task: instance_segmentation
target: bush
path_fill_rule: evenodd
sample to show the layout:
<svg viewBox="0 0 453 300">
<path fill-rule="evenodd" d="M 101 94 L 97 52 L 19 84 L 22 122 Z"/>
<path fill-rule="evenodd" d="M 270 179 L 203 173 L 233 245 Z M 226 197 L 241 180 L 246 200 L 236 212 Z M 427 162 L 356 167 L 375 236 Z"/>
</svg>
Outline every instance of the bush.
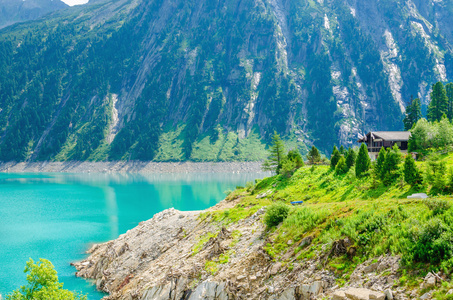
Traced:
<svg viewBox="0 0 453 300">
<path fill-rule="evenodd" d="M 286 177 L 290 177 L 294 172 L 295 171 L 297 166 L 296 162 L 290 159 L 285 159 L 282 164 L 282 166 L 279 173 Z"/>
<path fill-rule="evenodd" d="M 435 156 L 434 155 L 428 163 L 425 179 L 427 183 L 431 185 L 430 194 L 437 195 L 435 194 L 440 194 L 450 191 L 447 185 L 448 181 L 447 174 L 447 169 L 444 161 Z"/>
<path fill-rule="evenodd" d="M 264 217 L 264 222 L 268 228 L 277 226 L 283 221 L 287 218 L 290 209 L 286 204 L 282 203 L 274 203 L 268 207 L 266 213 Z"/>
<path fill-rule="evenodd" d="M 429 200 L 425 200 L 424 203 L 433 213 L 435 215 L 441 214 L 448 210 L 451 206 L 449 202 L 445 200 L 441 199 L 431 199 Z"/>
<path fill-rule="evenodd" d="M 415 261 L 437 264 L 451 257 L 453 252 L 453 237 L 451 232 L 440 219 L 435 218 L 430 220 L 424 225 L 420 231 L 413 234 L 413 239 L 415 242 L 411 252 Z"/>
</svg>

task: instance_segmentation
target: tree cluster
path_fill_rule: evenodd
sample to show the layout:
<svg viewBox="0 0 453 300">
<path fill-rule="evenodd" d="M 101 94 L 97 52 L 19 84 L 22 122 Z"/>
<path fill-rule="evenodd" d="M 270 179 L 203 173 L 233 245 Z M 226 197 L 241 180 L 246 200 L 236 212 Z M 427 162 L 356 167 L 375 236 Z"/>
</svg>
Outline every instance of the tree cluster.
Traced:
<svg viewBox="0 0 453 300">
<path fill-rule="evenodd" d="M 445 85 L 441 82 L 436 82 L 432 87 L 432 91 L 430 95 L 431 100 L 429 105 L 427 114 L 428 120 L 432 122 L 441 120 L 443 116 L 446 116 L 450 121 L 453 120 L 453 83 L 449 83 Z"/>
<path fill-rule="evenodd" d="M 262 169 L 265 171 L 271 171 L 277 174 L 281 174 L 285 176 L 290 176 L 298 169 L 305 165 L 302 157 L 299 151 L 295 149 L 289 151 L 285 154 L 285 146 L 279 134 L 275 132 L 274 133 L 269 151 L 269 155 L 267 159 L 263 162 Z"/>
<path fill-rule="evenodd" d="M 448 146 L 453 145 L 453 126 L 448 119 L 444 116 L 438 121 L 430 122 L 423 118 L 418 121 L 411 130 L 411 136 L 409 140 L 409 151 L 424 151 L 431 148 L 444 148 Z"/>
<path fill-rule="evenodd" d="M 330 166 L 332 170 L 335 170 L 335 173 L 339 175 L 346 174 L 351 168 L 351 167 L 355 165 L 357 155 L 353 148 L 349 148 L 347 151 L 342 145 L 339 150 L 336 146 L 334 146 L 331 157 L 330 162 Z"/>
</svg>

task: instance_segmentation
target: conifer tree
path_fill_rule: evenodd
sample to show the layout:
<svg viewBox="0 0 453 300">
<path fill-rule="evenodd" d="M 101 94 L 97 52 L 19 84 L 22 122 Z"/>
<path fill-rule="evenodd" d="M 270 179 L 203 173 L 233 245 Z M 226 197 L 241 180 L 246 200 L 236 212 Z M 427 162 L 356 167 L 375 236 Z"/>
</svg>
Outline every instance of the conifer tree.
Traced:
<svg viewBox="0 0 453 300">
<path fill-rule="evenodd" d="M 422 183 L 422 177 L 420 172 L 417 168 L 415 164 L 415 162 L 411 154 L 407 155 L 405 159 L 403 171 L 404 177 L 405 182 L 411 185 L 412 186 L 418 185 Z"/>
<path fill-rule="evenodd" d="M 446 95 L 448 99 L 448 103 L 447 116 L 450 121 L 452 121 L 453 119 L 453 83 L 447 83 L 445 87 L 446 91 Z"/>
<path fill-rule="evenodd" d="M 357 155 L 355 151 L 351 148 L 349 148 L 346 155 L 345 160 L 346 158 L 346 164 L 348 169 L 349 169 L 355 164 Z"/>
<path fill-rule="evenodd" d="M 345 174 L 347 173 L 349 169 L 346 163 L 346 159 L 342 156 L 340 156 L 340 158 L 337 164 L 336 165 L 335 170 L 336 174 L 340 175 Z"/>
<path fill-rule="evenodd" d="M 385 160 L 383 168 L 381 175 L 382 180 L 385 185 L 390 185 L 401 175 L 399 171 L 399 165 L 401 162 L 401 153 L 397 145 L 395 144 L 387 153 L 385 157 Z"/>
<path fill-rule="evenodd" d="M 377 158 L 376 163 L 374 170 L 375 176 L 382 181 L 384 172 L 384 167 L 387 151 L 383 146 L 380 150 L 380 151 Z"/>
<path fill-rule="evenodd" d="M 411 96 L 411 104 L 407 106 L 404 120 L 403 121 L 405 130 L 410 130 L 416 122 L 422 118 L 421 110 L 421 106 L 420 99 L 417 98 L 413 100 Z"/>
<path fill-rule="evenodd" d="M 341 155 L 345 155 L 346 154 L 346 150 L 342 144 L 339 149 L 339 151 Z"/>
<path fill-rule="evenodd" d="M 341 155 L 339 151 L 336 146 L 334 146 L 330 161 L 330 165 L 331 169 L 335 169 L 336 165 L 340 159 L 341 157 Z"/>
<path fill-rule="evenodd" d="M 275 132 L 274 133 L 272 140 L 272 144 L 269 150 L 269 155 L 267 159 L 263 162 L 262 169 L 266 171 L 272 171 L 277 173 L 275 174 L 279 174 L 280 169 L 282 165 L 282 163 L 285 157 L 285 149 L 284 144 L 280 137 L 280 135 Z"/>
<path fill-rule="evenodd" d="M 356 162 L 355 168 L 356 176 L 359 177 L 363 176 L 363 174 L 369 170 L 371 163 L 371 162 L 366 144 L 362 143 L 361 147 L 360 147 Z"/>
<path fill-rule="evenodd" d="M 435 121 L 440 121 L 443 115 L 448 113 L 448 100 L 447 96 L 446 91 L 442 82 L 438 82 L 433 85 L 431 95 L 430 93 L 431 101 L 428 107 L 428 114 L 427 112 L 428 121 L 434 122 Z"/>
<path fill-rule="evenodd" d="M 307 158 L 310 164 L 315 165 L 313 164 L 318 164 L 321 160 L 321 156 L 318 150 L 315 146 L 312 146 L 312 147 L 307 156 Z"/>
<path fill-rule="evenodd" d="M 294 150 L 290 150 L 287 155 L 287 159 L 292 161 L 294 162 L 297 169 L 302 167 L 304 166 L 304 162 L 302 157 L 300 153 L 297 149 L 292 149 Z"/>
</svg>

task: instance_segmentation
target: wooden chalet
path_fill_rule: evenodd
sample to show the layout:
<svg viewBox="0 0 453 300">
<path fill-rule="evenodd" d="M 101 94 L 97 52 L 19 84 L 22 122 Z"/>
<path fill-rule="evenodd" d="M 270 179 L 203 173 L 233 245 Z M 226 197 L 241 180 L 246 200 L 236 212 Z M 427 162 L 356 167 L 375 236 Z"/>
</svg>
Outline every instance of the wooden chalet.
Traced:
<svg viewBox="0 0 453 300">
<path fill-rule="evenodd" d="M 365 143 L 367 146 L 370 158 L 373 160 L 377 159 L 379 152 L 382 147 L 386 148 L 390 148 L 397 144 L 402 153 L 407 153 L 408 147 L 408 142 L 411 135 L 410 131 L 376 131 L 374 132 L 370 132 L 358 140 L 358 143 Z"/>
</svg>

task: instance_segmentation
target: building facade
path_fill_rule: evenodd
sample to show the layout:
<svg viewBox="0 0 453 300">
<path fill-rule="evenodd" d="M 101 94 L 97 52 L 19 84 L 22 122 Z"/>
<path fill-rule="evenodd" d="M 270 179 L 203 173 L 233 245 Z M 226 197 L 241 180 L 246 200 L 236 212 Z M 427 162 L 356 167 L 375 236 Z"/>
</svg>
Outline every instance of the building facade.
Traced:
<svg viewBox="0 0 453 300">
<path fill-rule="evenodd" d="M 411 135 L 410 131 L 376 131 L 374 132 L 370 132 L 358 140 L 358 143 L 365 143 L 367 146 L 370 158 L 373 160 L 377 159 L 380 149 L 383 147 L 387 149 L 392 147 L 397 144 L 402 153 L 407 153 L 408 147 L 408 142 Z"/>
</svg>

